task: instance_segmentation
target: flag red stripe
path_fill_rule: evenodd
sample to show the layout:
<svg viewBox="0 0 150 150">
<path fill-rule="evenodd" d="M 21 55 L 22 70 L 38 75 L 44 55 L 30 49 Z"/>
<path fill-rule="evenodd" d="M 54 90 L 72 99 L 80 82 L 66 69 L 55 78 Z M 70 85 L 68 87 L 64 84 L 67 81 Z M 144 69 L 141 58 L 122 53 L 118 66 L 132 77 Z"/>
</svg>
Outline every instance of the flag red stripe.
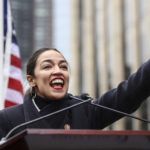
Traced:
<svg viewBox="0 0 150 150">
<path fill-rule="evenodd" d="M 16 67 L 21 68 L 20 58 L 17 57 L 11 54 L 11 65 L 15 66 Z"/>
<path fill-rule="evenodd" d="M 11 78 L 9 78 L 8 84 L 8 88 L 16 90 L 22 93 L 23 95 L 23 90 L 22 83 L 18 80 Z"/>
<path fill-rule="evenodd" d="M 4 103 L 5 108 L 8 107 L 16 105 L 16 103 L 11 102 L 7 100 L 5 100 L 5 105 Z"/>
</svg>

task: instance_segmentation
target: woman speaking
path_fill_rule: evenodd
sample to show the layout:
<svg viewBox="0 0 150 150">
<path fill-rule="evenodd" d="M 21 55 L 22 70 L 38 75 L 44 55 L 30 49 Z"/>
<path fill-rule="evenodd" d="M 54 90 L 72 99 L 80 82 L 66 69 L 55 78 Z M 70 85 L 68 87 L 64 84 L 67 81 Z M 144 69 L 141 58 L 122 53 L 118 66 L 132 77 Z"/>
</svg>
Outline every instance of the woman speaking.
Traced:
<svg viewBox="0 0 150 150">
<path fill-rule="evenodd" d="M 34 123 L 24 126 L 18 130 L 17 130 L 11 135 L 15 134 L 24 129 L 28 128 L 61 129 L 102 129 L 124 116 L 124 115 L 105 109 L 101 108 L 95 106 L 90 103 L 83 103 L 75 107 L 69 107 L 81 103 L 76 99 L 88 99 L 88 95 L 84 95 L 74 97 L 70 94 L 68 94 L 69 78 L 68 63 L 62 54 L 58 50 L 51 48 L 42 48 L 34 53 L 30 58 L 27 64 L 26 77 L 28 82 L 30 86 L 30 90 L 25 94 L 24 99 L 24 103 L 19 105 L 7 108 L 0 111 L 0 138 L 4 137 L 9 131 L 18 125 L 52 113 L 56 112 L 60 110 L 65 109 L 64 111 L 55 114 L 40 120 Z M 127 80 L 120 83 L 117 88 L 111 90 L 107 92 L 103 95 L 92 102 L 93 104 L 100 105 L 114 109 L 120 111 L 127 113 L 131 113 L 135 111 L 140 105 L 150 94 L 150 60 L 140 67 L 138 71 L 130 76 Z"/>
</svg>

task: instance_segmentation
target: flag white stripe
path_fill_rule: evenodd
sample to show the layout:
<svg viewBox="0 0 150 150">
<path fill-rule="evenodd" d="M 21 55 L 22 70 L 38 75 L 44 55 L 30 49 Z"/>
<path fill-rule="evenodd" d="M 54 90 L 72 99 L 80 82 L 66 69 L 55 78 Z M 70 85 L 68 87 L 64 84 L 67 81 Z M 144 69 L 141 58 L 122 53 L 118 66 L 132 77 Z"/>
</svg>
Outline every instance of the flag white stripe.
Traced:
<svg viewBox="0 0 150 150">
<path fill-rule="evenodd" d="M 13 43 L 11 45 L 11 54 L 12 54 L 17 57 L 20 58 L 19 48 L 17 44 Z"/>
<path fill-rule="evenodd" d="M 19 104 L 23 103 L 23 97 L 21 93 L 15 90 L 7 88 L 9 89 L 7 89 L 6 100 L 7 100 L 11 102 Z"/>
<path fill-rule="evenodd" d="M 21 80 L 19 81 L 22 82 L 22 73 L 21 69 L 20 69 L 16 67 L 11 65 L 10 68 L 10 76 L 8 76 L 17 80 Z"/>
</svg>

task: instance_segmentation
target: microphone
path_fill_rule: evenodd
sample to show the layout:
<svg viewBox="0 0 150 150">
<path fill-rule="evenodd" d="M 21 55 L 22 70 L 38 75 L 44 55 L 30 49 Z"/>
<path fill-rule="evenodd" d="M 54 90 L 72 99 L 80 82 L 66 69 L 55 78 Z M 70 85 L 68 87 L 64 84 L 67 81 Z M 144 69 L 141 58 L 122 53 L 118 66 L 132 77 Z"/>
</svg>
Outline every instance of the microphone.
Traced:
<svg viewBox="0 0 150 150">
<path fill-rule="evenodd" d="M 29 121 L 16 126 L 17 127 L 15 127 L 8 132 L 7 135 L 0 140 L 0 145 L 4 144 L 7 140 L 12 134 L 13 132 L 14 134 L 14 131 L 18 130 L 18 129 L 27 125 L 29 125 L 41 120 L 42 120 L 49 117 L 60 113 L 70 109 L 76 107 L 85 103 L 87 103 L 91 101 L 92 99 L 89 97 L 90 98 L 86 97 L 83 96 L 84 100 L 80 99 L 81 102 L 77 103 L 72 105 L 59 110 L 48 114 L 43 116 Z M 68 94 L 68 97 L 71 97 L 71 94 Z"/>
<path fill-rule="evenodd" d="M 82 93 L 81 98 L 85 99 L 89 98 L 92 99 L 91 103 L 90 104 L 103 109 L 106 109 L 113 112 L 126 116 L 131 118 L 136 119 L 143 122 L 150 123 L 150 121 L 142 118 L 140 118 L 136 116 L 123 112 L 109 107 L 98 104 L 95 104 L 93 99 L 86 93 L 84 94 L 83 95 Z M 80 101 L 85 101 L 81 99 L 74 96 L 70 95 L 70 97 Z"/>
</svg>

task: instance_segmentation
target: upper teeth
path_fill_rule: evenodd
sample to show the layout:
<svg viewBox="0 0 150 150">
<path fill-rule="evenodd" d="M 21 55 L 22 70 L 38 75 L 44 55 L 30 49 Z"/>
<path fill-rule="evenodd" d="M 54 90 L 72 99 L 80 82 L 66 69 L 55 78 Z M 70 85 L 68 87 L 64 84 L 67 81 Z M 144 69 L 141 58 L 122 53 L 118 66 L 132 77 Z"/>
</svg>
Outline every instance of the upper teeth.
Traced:
<svg viewBox="0 0 150 150">
<path fill-rule="evenodd" d="M 61 79 L 56 79 L 52 81 L 52 84 L 58 83 L 63 84 L 63 80 Z"/>
</svg>

